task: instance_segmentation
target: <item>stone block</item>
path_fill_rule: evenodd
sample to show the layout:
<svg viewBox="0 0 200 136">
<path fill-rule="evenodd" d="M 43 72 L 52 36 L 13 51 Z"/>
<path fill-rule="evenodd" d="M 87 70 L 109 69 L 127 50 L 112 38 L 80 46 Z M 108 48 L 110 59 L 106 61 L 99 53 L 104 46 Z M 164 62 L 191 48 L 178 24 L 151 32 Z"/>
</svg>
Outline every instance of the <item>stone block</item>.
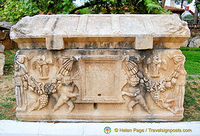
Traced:
<svg viewBox="0 0 200 136">
<path fill-rule="evenodd" d="M 0 22 L 0 27 L 4 29 L 8 30 L 15 24 L 13 24 L 9 22 Z"/>
<path fill-rule="evenodd" d="M 0 53 L 3 53 L 5 48 L 4 45 L 0 44 Z"/>
<path fill-rule="evenodd" d="M 0 76 L 4 75 L 3 74 L 3 70 L 5 62 L 5 55 L 2 53 L 0 53 Z"/>
<path fill-rule="evenodd" d="M 0 44 L 0 76 L 4 75 L 3 74 L 3 70 L 5 62 L 5 55 L 3 54 L 5 46 L 4 48 L 4 45 Z"/>
<path fill-rule="evenodd" d="M 135 45 L 135 49 L 141 50 L 144 49 L 153 49 L 153 36 L 151 35 L 144 35 L 140 36 L 137 36 L 136 38 Z"/>
<path fill-rule="evenodd" d="M 196 36 L 198 37 L 194 37 L 190 39 L 189 43 L 189 47 L 199 48 L 200 46 L 200 36 Z"/>
<path fill-rule="evenodd" d="M 65 119 L 88 120 L 148 120 L 152 121 L 165 120 L 175 121 L 183 119 L 183 107 L 185 87 L 185 78 L 186 72 L 184 68 L 185 57 L 178 48 L 189 38 L 190 33 L 185 22 L 180 21 L 179 16 L 171 15 L 73 15 L 56 15 L 44 16 L 25 17 L 11 28 L 11 38 L 18 43 L 20 49 L 17 53 L 15 59 L 15 86 L 17 105 L 17 117 L 21 120 L 61 120 Z"/>
</svg>

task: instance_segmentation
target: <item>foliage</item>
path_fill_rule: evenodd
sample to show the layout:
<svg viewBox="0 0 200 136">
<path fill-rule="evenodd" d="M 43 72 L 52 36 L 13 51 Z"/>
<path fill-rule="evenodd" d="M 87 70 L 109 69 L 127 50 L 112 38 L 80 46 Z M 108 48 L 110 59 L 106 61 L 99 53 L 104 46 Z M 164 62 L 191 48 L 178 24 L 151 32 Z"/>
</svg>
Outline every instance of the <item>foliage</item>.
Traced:
<svg viewBox="0 0 200 136">
<path fill-rule="evenodd" d="M 92 12 L 90 8 L 82 8 L 84 9 L 80 9 L 79 12 L 81 14 L 90 14 Z"/>
<path fill-rule="evenodd" d="M 186 0 L 189 2 L 187 3 L 192 3 L 193 0 Z"/>
<path fill-rule="evenodd" d="M 149 0 L 145 0 L 145 2 L 144 2 L 147 8 L 149 14 L 150 13 L 161 13 L 165 11 L 163 10 L 162 9 L 162 8 L 158 2 L 157 1 Z"/>
<path fill-rule="evenodd" d="M 82 6 L 76 8 L 69 13 L 77 13 L 75 12 L 81 9 L 88 8 L 92 8 L 91 13 L 100 13 L 111 14 L 109 13 L 118 14 L 122 14 L 126 12 L 132 13 L 135 14 L 147 14 L 152 13 L 156 14 L 165 13 L 170 13 L 166 11 L 161 7 L 161 6 L 157 0 L 90 0 L 87 2 Z"/>
<path fill-rule="evenodd" d="M 187 15 L 183 18 L 186 19 L 193 19 L 195 17 L 192 15 Z"/>
<path fill-rule="evenodd" d="M 31 0 L 31 1 L 36 3 L 38 8 L 39 8 L 40 12 L 46 14 L 63 14 L 70 13 L 68 12 L 74 8 L 76 7 L 73 4 L 72 0 Z"/>
<path fill-rule="evenodd" d="M 196 3 L 196 7 L 198 8 L 198 11 L 200 11 L 200 0 L 196 0 L 195 5 Z"/>
<path fill-rule="evenodd" d="M 15 23 L 25 16 L 32 16 L 40 13 L 41 14 L 63 14 L 70 13 L 68 12 L 74 8 L 75 8 L 72 2 L 72 0 L 2 0 L 4 1 L 0 2 L 0 21 L 9 21 Z"/>
<path fill-rule="evenodd" d="M 75 7 L 72 0 L 14 0 L 1 0 L 0 5 L 0 20 L 7 21 L 9 21 L 15 23 L 25 16 L 32 16 L 38 14 L 58 14 L 79 13 L 83 14 L 94 13 L 107 13 L 122 14 L 127 12 L 135 14 L 148 14 L 153 13 L 157 14 L 164 13 L 170 13 L 163 9 L 157 0 L 90 0 L 84 4 L 85 5 L 79 7 Z"/>
<path fill-rule="evenodd" d="M 29 1 L 31 0 L 5 0 L 3 1 L 5 2 L 1 3 L 0 10 L 1 19 L 0 20 L 8 21 L 12 22 L 16 22 L 22 18 L 22 17 L 27 16 L 32 16 L 38 13 L 39 13 L 39 8 L 38 10 L 36 3 L 34 2 Z"/>
</svg>

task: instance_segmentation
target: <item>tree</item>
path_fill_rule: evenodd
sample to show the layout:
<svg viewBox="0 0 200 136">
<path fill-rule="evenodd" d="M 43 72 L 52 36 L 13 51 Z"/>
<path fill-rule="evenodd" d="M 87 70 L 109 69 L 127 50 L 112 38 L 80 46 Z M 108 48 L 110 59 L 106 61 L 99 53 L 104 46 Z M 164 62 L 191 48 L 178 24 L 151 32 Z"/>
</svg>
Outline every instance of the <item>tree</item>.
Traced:
<svg viewBox="0 0 200 136">
<path fill-rule="evenodd" d="M 197 24 L 198 23 L 198 9 L 197 9 L 197 5 L 195 4 L 195 13 L 194 13 L 194 21 L 193 24 Z M 196 3 L 196 2 L 195 2 Z"/>
<path fill-rule="evenodd" d="M 81 10 L 83 10 L 82 11 L 87 9 L 90 12 L 81 12 L 84 13 L 94 13 L 99 14 L 97 13 L 111 14 L 109 13 L 118 14 L 122 14 L 127 12 L 135 14 L 153 14 L 170 13 L 165 10 L 162 7 L 158 1 L 159 0 L 90 0 L 84 4 L 85 5 L 79 7 L 75 7 L 72 0 L 1 0 L 0 7 L 0 16 L 1 16 L 0 20 L 9 21 L 14 23 L 20 20 L 22 17 L 27 16 L 32 16 L 38 14 L 65 14 L 72 13 L 70 14 L 76 13 Z"/>
<path fill-rule="evenodd" d="M 166 0 L 162 0 L 162 7 L 164 8 Z"/>
<path fill-rule="evenodd" d="M 2 0 L 2 3 L 0 3 L 0 21 L 9 21 L 15 23 L 25 16 L 32 16 L 38 14 L 65 14 L 70 12 L 68 11 L 70 11 L 76 7 L 73 4 L 72 0 Z"/>
<path fill-rule="evenodd" d="M 39 9 L 37 7 L 36 3 L 32 2 L 29 0 L 4 0 L 2 4 L 1 2 L 0 9 L 0 21 L 9 21 L 14 23 L 20 20 L 22 17 L 27 16 L 32 16 L 39 13 Z"/>
<path fill-rule="evenodd" d="M 200 8 L 200 0 L 196 0 L 195 3 L 195 7 L 194 20 L 193 24 L 198 24 L 198 17 L 199 19 L 198 15 Z"/>
<path fill-rule="evenodd" d="M 87 2 L 82 6 L 78 7 L 74 9 L 70 12 L 72 14 L 76 12 L 78 10 L 86 8 L 91 8 L 93 13 L 112 13 L 119 14 L 127 12 L 138 14 L 145 14 L 154 13 L 158 14 L 162 13 L 166 13 L 168 12 L 164 10 L 159 3 L 158 0 L 90 0 Z"/>
<path fill-rule="evenodd" d="M 72 0 L 31 0 L 31 2 L 35 2 L 40 11 L 41 12 L 45 14 L 66 14 L 70 12 L 71 10 L 75 8 L 74 4 L 73 4 Z"/>
</svg>

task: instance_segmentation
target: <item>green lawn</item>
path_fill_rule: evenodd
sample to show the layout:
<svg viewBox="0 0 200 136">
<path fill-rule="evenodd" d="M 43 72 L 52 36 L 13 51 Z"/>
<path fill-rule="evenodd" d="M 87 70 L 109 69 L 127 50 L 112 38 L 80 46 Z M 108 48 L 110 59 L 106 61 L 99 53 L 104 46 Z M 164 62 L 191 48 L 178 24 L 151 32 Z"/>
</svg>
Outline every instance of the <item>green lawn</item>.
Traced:
<svg viewBox="0 0 200 136">
<path fill-rule="evenodd" d="M 181 49 L 183 54 L 184 54 L 186 58 L 185 66 L 186 72 L 187 70 L 188 75 L 193 74 L 195 75 L 200 74 L 200 48 L 196 48 L 182 47 Z"/>
<path fill-rule="evenodd" d="M 185 91 L 184 108 L 184 116 L 183 121 L 193 121 L 197 120 L 200 121 L 200 48 L 193 48 L 185 47 L 181 47 L 182 52 L 185 56 L 186 57 L 185 68 L 187 72 L 188 76 L 187 77 L 187 83 L 185 87 Z"/>
</svg>

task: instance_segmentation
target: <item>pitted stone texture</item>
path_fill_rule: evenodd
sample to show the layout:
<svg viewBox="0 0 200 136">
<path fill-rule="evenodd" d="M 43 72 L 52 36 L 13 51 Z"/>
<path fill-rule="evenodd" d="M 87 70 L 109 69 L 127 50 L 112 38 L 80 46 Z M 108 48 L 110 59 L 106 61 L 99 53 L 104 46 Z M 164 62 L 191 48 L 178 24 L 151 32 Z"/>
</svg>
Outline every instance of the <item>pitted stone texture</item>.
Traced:
<svg viewBox="0 0 200 136">
<path fill-rule="evenodd" d="M 73 48 L 72 46 L 66 46 L 70 43 L 71 44 L 86 42 L 88 41 L 84 38 L 91 38 L 89 45 L 92 48 L 107 48 L 108 46 L 107 44 L 96 45 L 96 41 L 107 42 L 106 38 L 110 38 L 117 42 L 119 38 L 121 42 L 126 42 L 128 37 L 132 39 L 128 48 L 142 49 L 163 48 L 179 48 L 183 42 L 187 40 L 188 37 L 190 37 L 190 32 L 187 26 L 187 22 L 181 21 L 177 15 L 50 15 L 52 16 L 44 15 L 38 15 L 33 17 L 25 17 L 15 25 L 12 27 L 10 35 L 12 39 L 19 43 L 19 48 L 46 48 L 50 50 L 58 50 L 66 48 Z M 124 46 L 115 46 L 109 46 L 111 48 L 124 48 Z M 82 40 L 76 41 L 72 40 L 75 36 Z M 75 48 L 84 48 L 86 47 L 76 46 Z M 175 41 L 177 44 L 173 44 Z M 142 39 L 146 39 L 143 41 Z M 59 44 L 55 43 L 59 42 Z"/>
</svg>

